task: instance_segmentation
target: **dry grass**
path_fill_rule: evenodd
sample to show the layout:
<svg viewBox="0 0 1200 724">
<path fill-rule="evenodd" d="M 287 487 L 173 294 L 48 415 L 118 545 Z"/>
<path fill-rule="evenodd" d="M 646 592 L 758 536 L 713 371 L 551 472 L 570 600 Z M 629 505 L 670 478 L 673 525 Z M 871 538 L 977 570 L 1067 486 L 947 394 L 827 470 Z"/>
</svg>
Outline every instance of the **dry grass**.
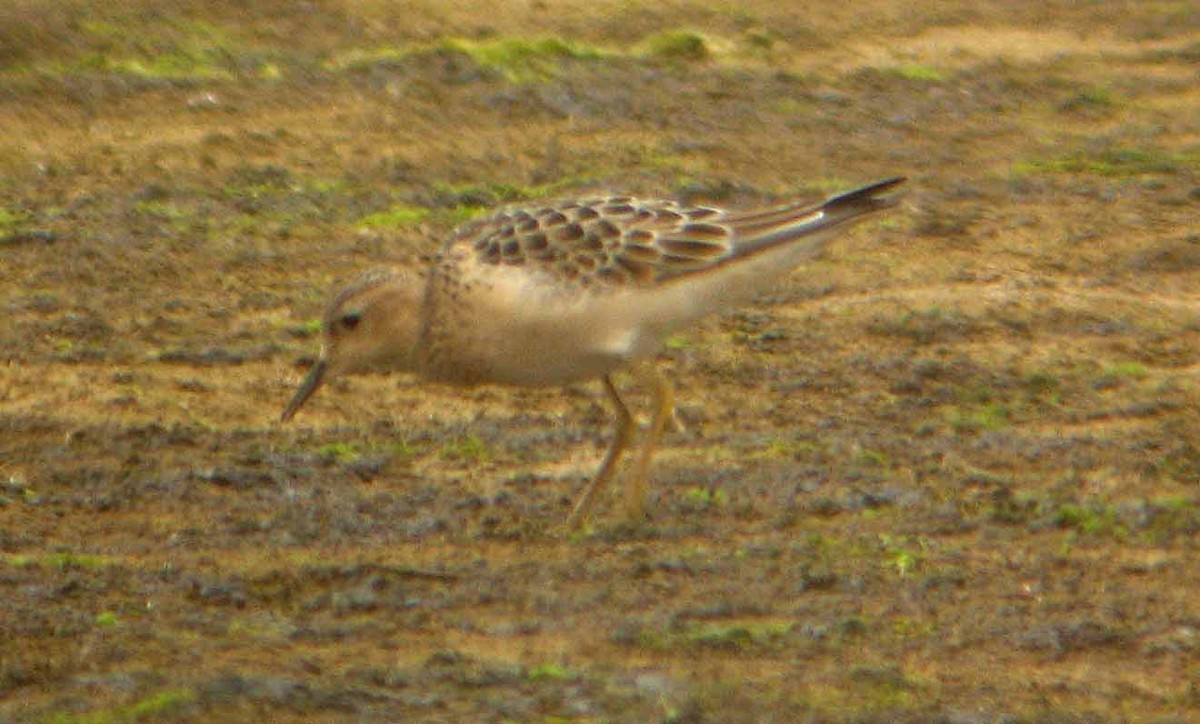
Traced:
<svg viewBox="0 0 1200 724">
<path fill-rule="evenodd" d="M 23 0 L 0 8 L 0 303 L 0 579 L 0 718 L 36 721 L 271 720 L 1188 721 L 1198 706 L 1196 605 L 1200 514 L 1199 286 L 1200 94 L 1194 81 L 1200 20 L 1190 3 L 817 3 L 803 13 L 780 3 L 275 3 L 141 2 L 107 6 Z M 375 377 L 351 380 L 284 429 L 273 422 L 316 344 L 314 324 L 331 284 L 375 263 L 417 264 L 459 222 L 495 202 L 604 187 L 745 205 L 800 191 L 817 195 L 897 172 L 912 178 L 903 210 L 853 233 L 763 301 L 673 339 L 663 363 L 677 374 L 684 431 L 671 433 L 656 469 L 652 520 L 624 527 L 605 505 L 592 531 L 568 538 L 554 530 L 599 453 L 605 416 L 595 391 L 452 390 Z"/>
</svg>

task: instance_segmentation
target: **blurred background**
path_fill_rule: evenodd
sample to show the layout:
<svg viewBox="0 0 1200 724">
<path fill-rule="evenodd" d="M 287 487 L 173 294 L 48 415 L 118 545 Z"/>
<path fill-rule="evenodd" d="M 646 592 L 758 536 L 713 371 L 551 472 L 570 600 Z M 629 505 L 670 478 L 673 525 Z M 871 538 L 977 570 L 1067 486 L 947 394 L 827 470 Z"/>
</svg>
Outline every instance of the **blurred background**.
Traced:
<svg viewBox="0 0 1200 724">
<path fill-rule="evenodd" d="M 1197 358 L 1200 329 L 1200 11 L 1194 2 L 640 2 L 633 0 L 510 2 L 123 2 L 8 0 L 0 6 L 0 573 L 0 719 L 31 721 L 343 720 L 485 721 L 1190 721 L 1200 703 L 1197 534 L 1200 530 Z M 672 339 L 661 363 L 678 382 L 681 421 L 656 460 L 651 522 L 625 527 L 607 500 L 592 530 L 570 538 L 554 530 L 604 448 L 607 417 L 599 391 L 448 390 L 390 378 L 354 379 L 316 400 L 290 428 L 273 422 L 318 348 L 319 317 L 332 287 L 374 265 L 420 266 L 457 225 L 497 205 L 608 189 L 740 208 L 800 194 L 814 199 L 897 173 L 911 178 L 903 206 L 856 229 L 762 300 Z"/>
</svg>

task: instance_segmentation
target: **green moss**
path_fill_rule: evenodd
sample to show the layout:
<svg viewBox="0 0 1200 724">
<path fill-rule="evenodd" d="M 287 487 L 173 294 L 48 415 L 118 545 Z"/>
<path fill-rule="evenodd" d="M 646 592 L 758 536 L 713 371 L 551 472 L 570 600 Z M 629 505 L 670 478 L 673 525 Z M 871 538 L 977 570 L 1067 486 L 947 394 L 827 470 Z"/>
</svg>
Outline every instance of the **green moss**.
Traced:
<svg viewBox="0 0 1200 724">
<path fill-rule="evenodd" d="M 533 682 L 544 681 L 572 681 L 580 679 L 581 675 L 577 672 L 571 669 L 555 663 L 547 663 L 534 666 L 526 670 L 525 675 L 526 679 Z"/>
<path fill-rule="evenodd" d="M 20 211 L 15 211 L 8 209 L 0 208 L 0 235 L 6 234 L 10 234 L 19 229 L 19 227 L 27 221 L 29 217 L 27 213 Z"/>
<path fill-rule="evenodd" d="M 534 82 L 554 77 L 565 61 L 603 58 L 607 53 L 597 48 L 552 36 L 533 38 L 507 37 L 478 41 L 456 38 L 447 38 L 432 44 L 412 46 L 391 46 L 372 49 L 356 49 L 334 56 L 325 62 L 325 68 L 335 71 L 351 70 L 381 64 L 398 62 L 421 55 L 450 52 L 465 55 L 481 68 L 496 72 L 509 82 L 518 83 Z"/>
<path fill-rule="evenodd" d="M 237 50 L 228 33 L 218 26 L 187 18 L 167 17 L 149 21 L 143 32 L 132 32 L 122 24 L 100 20 L 89 21 L 82 26 L 97 50 L 82 57 L 73 63 L 57 63 L 39 67 L 39 71 L 59 75 L 69 75 L 82 71 L 96 71 L 121 74 L 145 78 L 178 80 L 183 79 L 207 80 L 234 77 L 232 60 L 236 60 Z"/>
<path fill-rule="evenodd" d="M 80 714 L 74 713 L 60 713 L 49 716 L 47 721 L 57 724 L 122 724 L 155 720 L 168 721 L 183 707 L 195 700 L 196 696 L 194 692 L 184 689 L 169 689 L 154 694 L 127 705 Z"/>
<path fill-rule="evenodd" d="M 260 79 L 267 80 L 279 80 L 283 78 L 283 69 L 276 63 L 265 62 L 258 65 L 256 74 Z"/>
<path fill-rule="evenodd" d="M 693 346 L 692 342 L 684 335 L 677 334 L 671 336 L 666 340 L 665 345 L 667 349 L 677 351 L 691 349 Z"/>
<path fill-rule="evenodd" d="M 132 719 L 140 719 L 170 712 L 183 705 L 195 699 L 196 695 L 186 689 L 169 689 L 165 691 L 150 695 L 127 708 L 128 715 Z"/>
<path fill-rule="evenodd" d="M 333 55 L 323 63 L 324 69 L 336 72 L 351 71 L 378 65 L 400 63 L 415 57 L 451 53 L 464 56 L 480 68 L 496 73 L 507 82 L 520 84 L 540 82 L 557 76 L 567 62 L 621 58 L 653 62 L 692 63 L 711 61 L 718 57 L 717 40 L 693 30 L 677 29 L 647 36 L 632 46 L 623 48 L 606 48 L 585 44 L 555 36 L 525 37 L 502 37 L 479 40 L 452 37 L 421 45 L 358 48 Z M 777 43 L 770 34 L 751 31 L 739 41 L 724 41 L 721 54 L 753 59 L 766 57 Z M 935 71 L 905 66 L 902 72 L 929 81 L 931 72 L 941 81 L 941 76 Z"/>
<path fill-rule="evenodd" d="M 926 542 L 922 540 L 901 536 L 880 535 L 879 539 L 883 547 L 888 566 L 894 569 L 901 578 L 906 578 L 924 562 L 926 558 L 925 550 Z"/>
<path fill-rule="evenodd" d="M 1098 389 L 1119 388 L 1123 382 L 1130 380 L 1144 380 L 1150 375 L 1149 371 L 1144 365 L 1134 362 L 1124 362 L 1105 366 L 1096 379 L 1094 385 Z"/>
<path fill-rule="evenodd" d="M 350 183 L 344 179 L 337 178 L 315 177 L 302 179 L 301 186 L 301 190 L 307 193 L 318 196 L 326 196 L 335 195 L 350 188 Z"/>
<path fill-rule="evenodd" d="M 1101 110 L 1107 110 L 1118 106 L 1118 97 L 1108 88 L 1090 88 L 1078 92 L 1072 95 L 1060 104 L 1059 109 L 1065 112 L 1075 112 Z"/>
<path fill-rule="evenodd" d="M 640 46 L 643 55 L 675 61 L 696 62 L 708 60 L 714 55 L 709 41 L 701 34 L 688 30 L 674 30 L 651 36 L 643 40 Z"/>
<path fill-rule="evenodd" d="M 116 23 L 98 19 L 81 19 L 78 26 L 84 33 L 106 41 L 120 40 L 129 30 Z"/>
<path fill-rule="evenodd" d="M 582 183 L 582 179 L 566 179 L 550 184 L 525 186 L 517 184 L 488 182 L 461 184 L 438 182 L 433 183 L 433 190 L 439 205 L 452 208 L 487 209 L 503 203 L 509 203 L 542 198 L 555 195 L 565 189 Z"/>
<path fill-rule="evenodd" d="M 1164 511 L 1176 512 L 1195 511 L 1200 508 L 1200 502 L 1194 499 L 1183 496 L 1168 496 L 1157 499 L 1151 503 L 1153 506 Z"/>
<path fill-rule="evenodd" d="M 754 455 L 755 457 L 798 460 L 810 458 L 827 452 L 827 445 L 818 440 L 798 439 L 789 439 L 778 436 L 772 436 L 764 449 Z"/>
<path fill-rule="evenodd" d="M 910 708 L 917 702 L 921 693 L 916 682 L 909 679 L 899 668 L 892 666 L 875 667 L 867 666 L 856 666 L 850 670 L 848 677 L 852 685 L 853 710 L 862 711 L 891 711 Z"/>
<path fill-rule="evenodd" d="M 890 622 L 893 633 L 901 639 L 909 640 L 927 638 L 932 636 L 937 632 L 935 622 L 925 617 L 908 617 L 902 616 L 894 619 Z"/>
<path fill-rule="evenodd" d="M 1060 506 L 1054 516 L 1054 523 L 1061 527 L 1076 530 L 1083 533 L 1092 534 L 1110 533 L 1123 538 L 1128 531 L 1118 523 L 1116 510 L 1109 505 L 1101 504 L 1084 505 L 1065 503 Z"/>
<path fill-rule="evenodd" d="M 1013 167 L 1015 174 L 1060 173 L 1093 174 L 1110 177 L 1127 177 L 1147 175 L 1172 175 L 1200 171 L 1200 151 L 1177 153 L 1168 152 L 1160 149 L 1126 148 L 1117 147 L 1093 152 L 1079 152 L 1066 157 L 1046 159 L 1033 159 L 1017 162 Z"/>
<path fill-rule="evenodd" d="M 414 49 L 392 46 L 366 49 L 362 48 L 355 48 L 335 55 L 325 60 L 323 64 L 324 69 L 335 72 L 359 69 L 376 65 L 382 65 L 401 60 L 412 54 Z"/>
<path fill-rule="evenodd" d="M 940 71 L 932 67 L 928 66 L 913 64 L 899 65 L 901 66 L 890 67 L 882 69 L 885 74 L 892 75 L 909 80 L 930 83 L 940 83 L 946 80 L 945 75 Z"/>
<path fill-rule="evenodd" d="M 441 454 L 444 458 L 452 460 L 483 462 L 491 459 L 493 455 L 492 451 L 483 440 L 476 435 L 472 434 L 455 441 L 445 443 L 442 447 Z"/>
<path fill-rule="evenodd" d="M 361 456 L 361 452 L 358 446 L 352 443 L 339 442 L 335 442 L 324 445 L 318 449 L 319 454 L 332 459 L 340 463 L 352 462 Z"/>
<path fill-rule="evenodd" d="M 1149 375 L 1148 369 L 1142 364 L 1135 362 L 1124 362 L 1111 365 L 1105 367 L 1103 373 L 1106 377 L 1121 378 L 1144 379 Z"/>
<path fill-rule="evenodd" d="M 486 42 L 477 42 L 455 39 L 444 41 L 443 46 L 467 54 L 482 67 L 497 71 L 508 81 L 520 83 L 546 79 L 556 74 L 562 62 L 575 59 L 593 59 L 603 57 L 601 50 L 554 37 L 530 38 L 502 38 Z"/>
<path fill-rule="evenodd" d="M 463 205 L 444 210 L 438 213 L 438 219 L 447 224 L 456 226 L 471 220 L 485 215 L 491 212 L 492 208 L 484 206 L 479 206 Z"/>
<path fill-rule="evenodd" d="M 765 54 L 776 46 L 779 40 L 776 36 L 769 32 L 757 30 L 750 30 L 743 34 L 741 41 L 747 48 Z"/>
<path fill-rule="evenodd" d="M 176 221 L 185 219 L 190 215 L 189 211 L 177 205 L 168 202 L 148 200 L 142 200 L 135 203 L 135 208 L 140 214 L 162 220 L 169 221 Z"/>
<path fill-rule="evenodd" d="M 0 555 L 0 564 L 15 567 L 28 567 L 32 566 L 48 568 L 71 569 L 95 569 L 110 565 L 111 561 L 105 557 L 83 554 L 78 554 L 67 552 L 61 552 L 34 556 L 15 555 Z"/>
<path fill-rule="evenodd" d="M 294 336 L 300 338 L 309 338 L 320 334 L 323 328 L 323 321 L 319 318 L 314 318 L 301 323 L 288 326 L 287 330 Z"/>
<path fill-rule="evenodd" d="M 385 211 L 370 214 L 359 219 L 357 225 L 365 228 L 382 229 L 394 229 L 414 226 L 426 220 L 430 215 L 430 211 L 424 208 L 401 205 L 396 205 Z"/>
<path fill-rule="evenodd" d="M 705 508 L 725 506 L 728 502 L 728 495 L 724 490 L 707 488 L 698 486 L 687 489 L 684 493 L 683 499 L 694 507 Z"/>
<path fill-rule="evenodd" d="M 166 79 L 211 79 L 232 77 L 232 73 L 215 65 L 210 57 L 180 52 L 162 54 L 146 59 L 129 58 L 123 59 L 113 59 L 95 55 L 88 65 L 94 69 L 126 74 L 139 77 Z"/>
<path fill-rule="evenodd" d="M 954 429 L 959 432 L 976 432 L 1001 429 L 1009 424 L 1010 410 L 1008 406 L 999 402 L 989 402 L 983 404 L 963 406 L 951 409 L 949 422 Z"/>
</svg>

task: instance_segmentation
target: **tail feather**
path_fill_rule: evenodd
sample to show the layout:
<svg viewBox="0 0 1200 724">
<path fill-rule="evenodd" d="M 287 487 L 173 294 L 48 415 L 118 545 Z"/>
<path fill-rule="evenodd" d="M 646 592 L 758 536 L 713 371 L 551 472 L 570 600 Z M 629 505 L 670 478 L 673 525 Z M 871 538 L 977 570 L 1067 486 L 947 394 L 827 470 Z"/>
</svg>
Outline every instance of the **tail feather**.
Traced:
<svg viewBox="0 0 1200 724">
<path fill-rule="evenodd" d="M 629 321 L 629 326 L 646 332 L 638 337 L 648 346 L 637 348 L 646 354 L 656 350 L 660 341 L 692 321 L 720 309 L 725 309 L 750 299 L 806 261 L 816 256 L 827 241 L 846 225 L 869 214 L 897 204 L 897 197 L 887 193 L 905 180 L 896 176 L 832 198 L 818 204 L 797 204 L 727 216 L 721 219 L 721 225 L 727 227 L 733 244 L 724 255 L 699 268 L 690 267 L 645 289 L 637 305 L 632 306 L 636 318 Z"/>
<path fill-rule="evenodd" d="M 882 196 L 887 192 L 906 182 L 906 177 L 897 176 L 833 197 L 822 204 L 822 210 L 829 214 L 851 212 L 854 216 L 894 206 L 899 201 L 897 196 Z"/>
</svg>

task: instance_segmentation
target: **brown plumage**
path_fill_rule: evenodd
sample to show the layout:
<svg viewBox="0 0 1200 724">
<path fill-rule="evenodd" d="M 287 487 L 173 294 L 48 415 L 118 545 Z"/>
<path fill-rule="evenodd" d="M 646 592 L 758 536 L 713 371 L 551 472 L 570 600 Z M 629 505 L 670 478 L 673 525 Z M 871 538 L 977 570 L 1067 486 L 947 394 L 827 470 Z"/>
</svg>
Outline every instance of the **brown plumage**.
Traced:
<svg viewBox="0 0 1200 724">
<path fill-rule="evenodd" d="M 746 300 L 818 253 L 837 230 L 896 203 L 891 191 L 905 180 L 897 176 L 814 204 L 798 202 L 744 212 L 621 196 L 602 197 L 505 208 L 457 229 L 423 276 L 390 269 L 365 275 L 337 294 L 326 312 L 322 356 L 281 416 L 288 421 L 328 377 L 371 370 L 412 372 L 425 379 L 456 384 L 499 384 L 549 386 L 599 378 L 617 413 L 617 432 L 600 469 L 574 507 L 569 523 L 582 522 L 633 436 L 634 422 L 611 379 L 615 370 L 630 369 L 651 387 L 655 401 L 651 422 L 627 485 L 626 502 L 630 516 L 641 516 L 648 464 L 673 407 L 671 387 L 649 364 L 670 334 L 703 316 Z"/>
</svg>

